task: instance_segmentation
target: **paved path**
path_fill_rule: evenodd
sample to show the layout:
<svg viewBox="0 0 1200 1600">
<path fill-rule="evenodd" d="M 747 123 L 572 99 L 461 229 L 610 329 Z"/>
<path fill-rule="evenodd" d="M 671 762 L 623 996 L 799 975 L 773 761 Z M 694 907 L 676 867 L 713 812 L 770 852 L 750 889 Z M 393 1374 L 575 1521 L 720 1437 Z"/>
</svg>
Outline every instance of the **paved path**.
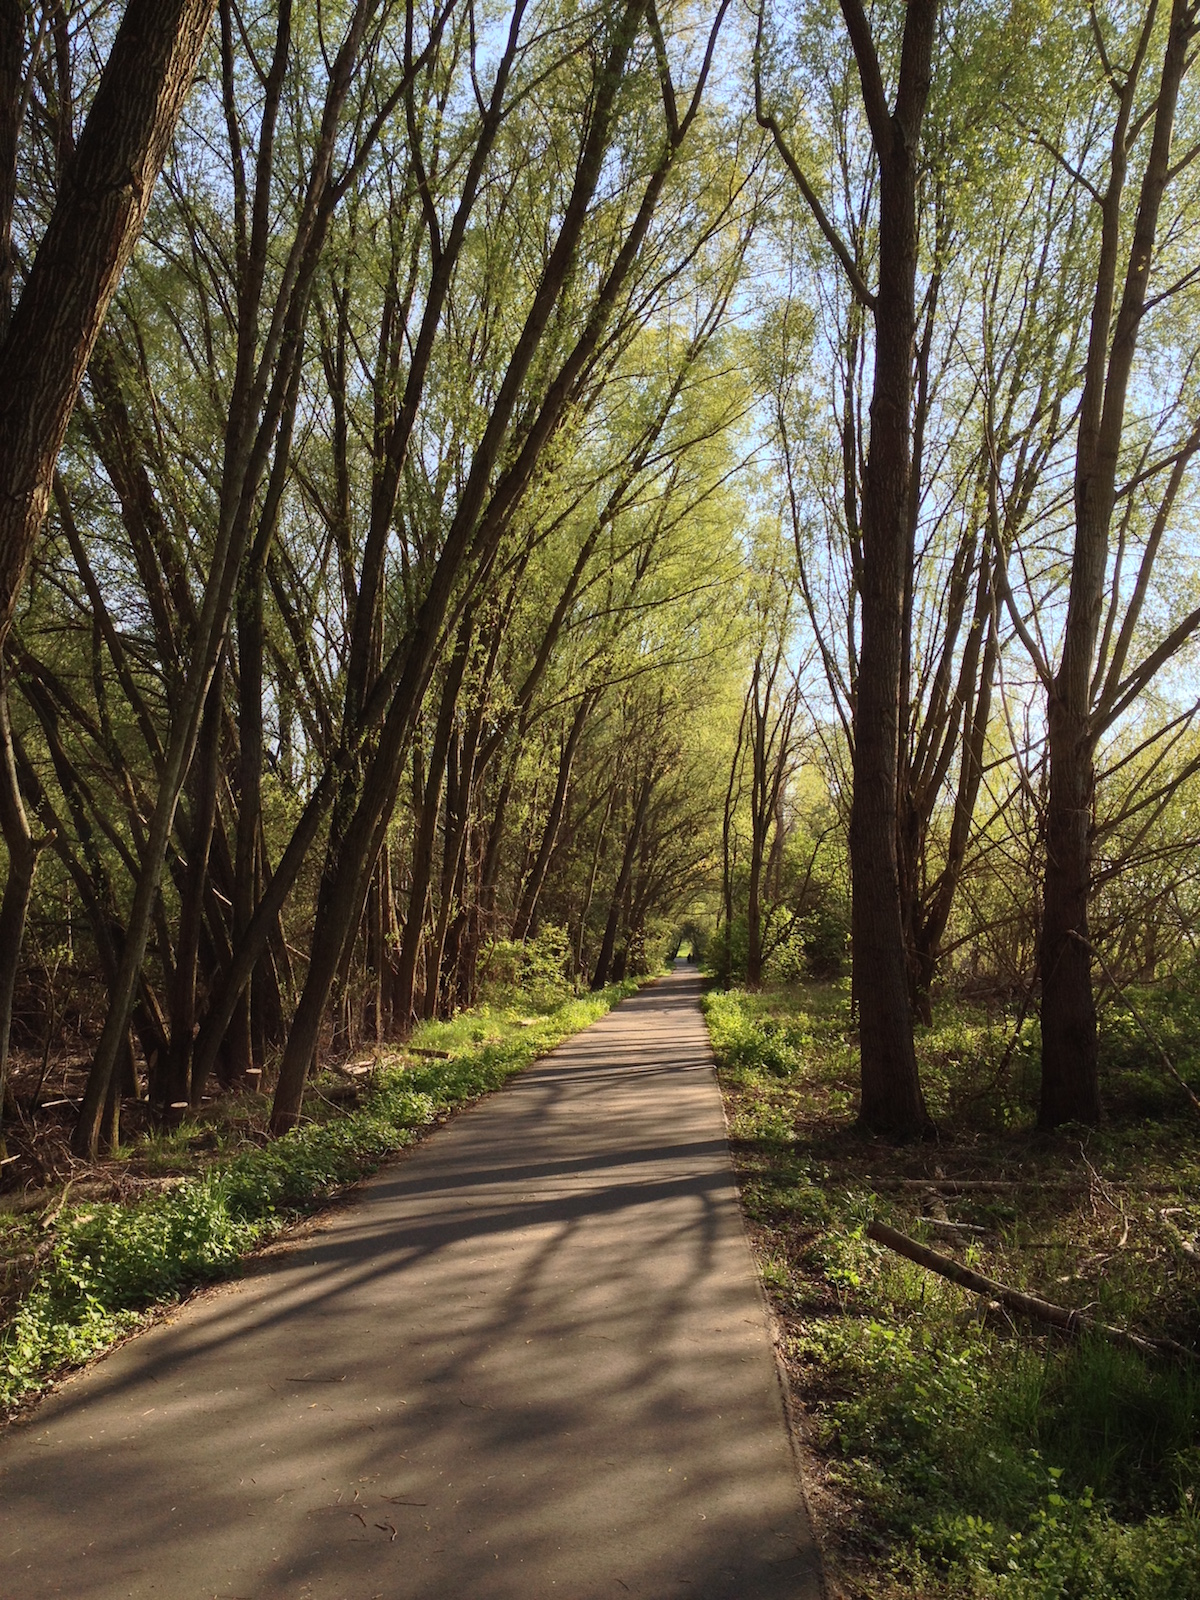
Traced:
<svg viewBox="0 0 1200 1600">
<path fill-rule="evenodd" d="M 695 977 L 682 969 L 633 998 L 371 1181 L 360 1200 L 244 1280 L 203 1297 L 70 1383 L 0 1441 L 0 1595 L 6 1600 L 242 1597 L 247 1600 L 620 1600 L 626 1595 L 721 1600 L 819 1600 L 818 1568 L 785 1425 L 764 1306 L 741 1227 Z"/>
</svg>

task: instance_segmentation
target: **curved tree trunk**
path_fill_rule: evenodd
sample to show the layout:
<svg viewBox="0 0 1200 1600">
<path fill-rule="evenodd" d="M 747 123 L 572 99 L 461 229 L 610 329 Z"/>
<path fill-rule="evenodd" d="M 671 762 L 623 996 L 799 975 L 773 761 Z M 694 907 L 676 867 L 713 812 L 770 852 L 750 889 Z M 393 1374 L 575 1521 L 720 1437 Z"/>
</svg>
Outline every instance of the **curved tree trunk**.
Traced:
<svg viewBox="0 0 1200 1600">
<path fill-rule="evenodd" d="M 196 66 L 217 0 L 129 0 L 62 188 L 0 350 L 0 643 L 10 627 L 32 549 L 50 501 L 54 467 L 90 356 L 116 287 L 134 248 Z"/>
</svg>

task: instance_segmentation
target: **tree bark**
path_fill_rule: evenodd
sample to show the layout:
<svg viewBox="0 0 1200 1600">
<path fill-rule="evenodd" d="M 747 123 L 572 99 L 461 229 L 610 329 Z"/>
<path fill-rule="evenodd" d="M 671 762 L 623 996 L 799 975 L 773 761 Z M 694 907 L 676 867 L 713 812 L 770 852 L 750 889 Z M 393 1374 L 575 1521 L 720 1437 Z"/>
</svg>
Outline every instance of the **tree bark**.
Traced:
<svg viewBox="0 0 1200 1600">
<path fill-rule="evenodd" d="M 1046 860 L 1040 953 L 1042 1045 L 1041 1126 L 1052 1127 L 1067 1121 L 1097 1122 L 1101 1115 L 1097 1021 L 1092 985 L 1088 907 L 1091 892 L 1095 745 L 1100 731 L 1093 716 L 1094 674 L 1127 397 L 1156 245 L 1159 210 L 1169 177 L 1176 104 L 1196 26 L 1188 0 L 1174 0 L 1154 109 L 1153 131 L 1127 256 L 1120 303 L 1113 318 L 1122 240 L 1122 194 L 1125 186 L 1134 95 L 1153 24 L 1153 11 L 1147 12 L 1136 61 L 1123 83 L 1113 138 L 1109 182 L 1101 207 L 1101 236 L 1076 451 L 1075 482 L 1075 541 L 1061 660 L 1048 692 L 1049 793 L 1046 820 Z"/>
<path fill-rule="evenodd" d="M 434 845 L 446 766 L 456 711 L 470 646 L 470 627 L 460 627 L 458 643 L 448 667 L 425 778 L 413 844 L 410 893 L 395 980 L 395 1008 L 399 1027 L 406 1036 L 417 1021 L 414 1003 L 416 974 L 432 878 Z"/>
<path fill-rule="evenodd" d="M 618 877 L 613 889 L 601 947 L 591 984 L 593 992 L 602 989 L 609 981 L 614 952 L 617 930 L 629 885 L 654 784 L 654 777 L 648 772 L 642 782 Z"/>
<path fill-rule="evenodd" d="M 556 785 L 543 831 L 538 852 L 526 880 L 512 929 L 512 939 L 523 942 L 534 926 L 539 899 L 564 812 L 575 755 L 593 703 L 593 695 L 589 692 L 582 696 L 561 754 Z"/>
<path fill-rule="evenodd" d="M 33 883 L 37 852 L 29 825 L 18 778 L 9 713 L 7 680 L 0 670 L 0 825 L 8 856 L 8 869 L 0 911 L 0 1158 L 4 1155 L 3 1119 L 6 1096 L 7 1068 L 16 980 L 18 975 L 25 922 Z"/>
<path fill-rule="evenodd" d="M 33 546 L 50 501 L 54 467 L 90 356 L 116 287 L 135 245 L 193 75 L 216 0 L 129 0 L 62 188 L 0 350 L 0 643 L 11 625 Z"/>
<path fill-rule="evenodd" d="M 861 642 L 854 727 L 854 784 L 850 824 L 854 990 L 859 1009 L 862 1094 L 859 1120 L 866 1129 L 898 1139 L 926 1134 L 931 1128 L 918 1078 L 913 1041 L 909 976 L 901 910 L 897 852 L 899 715 L 901 699 L 903 617 L 908 539 L 917 251 L 916 191 L 920 135 L 928 96 L 938 0 L 911 0 L 907 9 L 895 113 L 888 114 L 868 21 L 856 0 L 842 1 L 857 60 L 880 171 L 879 230 L 879 285 L 875 307 L 875 355 L 869 443 L 862 493 Z"/>
<path fill-rule="evenodd" d="M 11 316 L 15 266 L 12 227 L 16 198 L 17 163 L 19 146 L 22 73 L 24 63 L 25 7 L 22 0 L 0 0 L 0 341 L 5 337 Z"/>
<path fill-rule="evenodd" d="M 198 963 L 203 917 L 205 883 L 216 815 L 223 683 L 224 674 L 219 668 L 210 687 L 193 775 L 194 794 L 187 843 L 187 862 L 179 916 L 179 929 L 171 1004 L 170 1042 L 165 1070 L 157 1076 L 160 1086 L 158 1112 L 183 1101 L 199 1101 L 200 1091 L 193 1081 L 192 1062 L 196 1027 Z"/>
</svg>

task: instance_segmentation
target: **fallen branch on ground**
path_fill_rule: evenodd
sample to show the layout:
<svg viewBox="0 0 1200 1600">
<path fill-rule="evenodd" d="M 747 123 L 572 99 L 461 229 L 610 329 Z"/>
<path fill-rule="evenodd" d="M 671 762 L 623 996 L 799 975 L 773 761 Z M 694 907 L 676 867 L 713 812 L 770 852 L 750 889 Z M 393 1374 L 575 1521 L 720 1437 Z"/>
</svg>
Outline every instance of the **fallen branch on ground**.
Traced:
<svg viewBox="0 0 1200 1600">
<path fill-rule="evenodd" d="M 917 1221 L 935 1229 L 947 1230 L 953 1233 L 959 1233 L 964 1232 L 979 1235 L 986 1234 L 988 1230 L 980 1226 L 956 1222 L 947 1218 L 932 1216 L 917 1217 Z"/>
<path fill-rule="evenodd" d="M 893 1189 L 947 1193 L 989 1193 L 1006 1194 L 1035 1185 L 1040 1190 L 1058 1193 L 1088 1193 L 1093 1186 L 1091 1179 L 1047 1180 L 1032 1174 L 1026 1178 L 1018 1180 L 917 1178 L 904 1178 L 884 1176 L 865 1176 L 861 1181 L 878 1190 Z M 1180 1184 L 1139 1184 L 1135 1181 L 1102 1180 L 1112 1189 L 1127 1189 L 1146 1194 L 1174 1195 L 1179 1192 Z"/>
<path fill-rule="evenodd" d="M 1196 1265 L 1200 1265 L 1200 1251 L 1195 1242 L 1195 1235 L 1188 1239 L 1171 1219 L 1173 1215 L 1185 1211 L 1183 1207 L 1171 1207 L 1159 1211 L 1160 1219 L 1171 1237 L 1185 1255 Z"/>
<path fill-rule="evenodd" d="M 1071 1334 L 1092 1332 L 1114 1343 L 1134 1348 L 1143 1354 L 1168 1354 L 1193 1362 L 1200 1362 L 1200 1355 L 1171 1340 L 1145 1338 L 1101 1322 L 1080 1311 L 1072 1310 L 1007 1287 L 957 1263 L 882 1223 L 874 1221 L 867 1228 L 868 1237 L 919 1265 L 944 1277 L 960 1286 L 1032 1319 L 1055 1326 Z"/>
</svg>

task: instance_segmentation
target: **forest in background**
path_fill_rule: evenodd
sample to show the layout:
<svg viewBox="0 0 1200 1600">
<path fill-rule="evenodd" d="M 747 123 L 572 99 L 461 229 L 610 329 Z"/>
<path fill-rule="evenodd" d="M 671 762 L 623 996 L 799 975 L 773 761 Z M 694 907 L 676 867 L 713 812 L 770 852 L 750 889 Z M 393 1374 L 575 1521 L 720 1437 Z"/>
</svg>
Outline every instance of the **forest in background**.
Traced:
<svg viewBox="0 0 1200 1600">
<path fill-rule="evenodd" d="M 100 1027 L 73 1138 L 80 1155 L 119 1144 L 121 1102 L 137 1097 L 163 1114 L 266 1074 L 284 1132 L 320 1052 L 393 1037 L 475 1000 L 487 962 L 551 929 L 579 982 L 644 971 L 687 918 L 717 937 L 723 974 L 855 968 L 865 1125 L 897 1137 L 929 1129 L 911 1039 L 939 982 L 982 985 L 1041 1015 L 1044 1125 L 1101 1115 L 1095 986 L 1182 972 L 1194 951 L 1197 576 L 1192 459 L 1200 444 L 1196 375 L 1194 14 L 1185 4 L 1060 13 L 1039 5 L 765 9 L 407 7 L 218 4 L 209 29 L 109 6 L 9 5 L 5 437 L 30 499 L 2 548 L 15 560 L 4 646 L 5 887 L 0 1033 L 37 1052 L 69 1015 Z M 76 326 L 36 307 L 100 232 L 80 172 L 149 86 L 101 69 L 129 31 L 153 26 L 165 37 L 164 74 L 189 38 L 197 79 L 150 155 L 163 169 Z M 49 343 L 76 375 L 77 403 L 49 402 Z"/>
<path fill-rule="evenodd" d="M 190 1139 L 318 1139 L 342 1106 L 360 1155 L 316 1158 L 309 1194 L 391 1145 L 353 1080 L 361 1060 L 408 1048 L 407 1067 L 478 1045 L 518 1062 L 517 1032 L 692 946 L 733 996 L 709 1021 L 764 1192 L 786 1300 L 806 1273 L 834 1298 L 887 1278 L 861 1240 L 876 1135 L 931 1179 L 922 1150 L 972 1149 L 994 1182 L 1033 1150 L 1110 1157 L 1120 1181 L 1176 1188 L 1114 1319 L 1194 1344 L 1196 995 L 1200 373 L 1200 9 L 1181 0 L 1056 7 L 1041 0 L 823 0 L 810 4 L 417 0 L 0 0 L 0 819 L 6 867 L 0 917 L 0 1187 L 15 1209 L 105 1159 L 180 1161 Z M 973 1533 L 916 1537 L 921 1561 L 1000 1571 L 1009 1547 Z M 803 1359 L 874 1396 L 883 1358 L 831 1340 Z M 488 1081 L 491 1068 L 385 1116 L 408 1129 Z M 1184 1470 L 1181 1444 L 1129 1516 L 1159 1515 Z M 941 1240 L 965 1245 L 995 1217 L 952 1218 L 938 1199 Z M 1016 1472 L 1006 1530 L 1047 1506 Z M 811 1260 L 800 1237 L 810 1222 L 854 1243 Z M 823 1163 L 852 1198 L 830 1211 L 809 1192 Z M 1104 1284 L 1104 1244 L 1072 1213 L 1080 1250 Z M 1039 1272 L 1001 1251 L 1007 1274 L 1034 1288 Z M 1196 1543 L 1175 1501 L 1166 1542 Z M 222 1238 L 252 1225 L 220 1198 Z M 1195 1438 L 1193 1390 L 1176 1432 Z M 128 1305 L 158 1294 L 151 1270 Z M 70 1337 L 30 1333 L 62 1356 Z"/>
</svg>

